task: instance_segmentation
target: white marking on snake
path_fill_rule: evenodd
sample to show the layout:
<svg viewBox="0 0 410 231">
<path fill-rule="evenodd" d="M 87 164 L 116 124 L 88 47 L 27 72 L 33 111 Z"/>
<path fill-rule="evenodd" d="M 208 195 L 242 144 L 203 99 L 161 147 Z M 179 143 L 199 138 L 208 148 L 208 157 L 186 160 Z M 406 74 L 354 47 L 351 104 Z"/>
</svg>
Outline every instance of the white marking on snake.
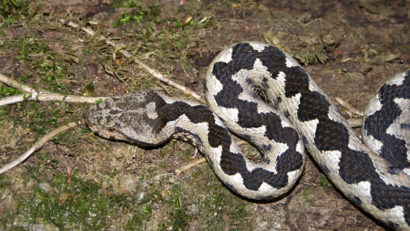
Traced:
<svg viewBox="0 0 410 231">
<path fill-rule="evenodd" d="M 408 116 L 410 116 L 410 99 L 396 98 L 395 97 L 394 101 L 400 108 L 402 112 L 401 113 L 393 122 L 386 131 L 386 133 L 395 136 L 395 137 L 403 140 L 406 141 L 406 138 L 410 143 L 410 129 L 408 126 L 406 129 L 406 123 L 409 126 L 410 122 Z M 402 105 L 401 107 L 399 106 Z M 404 123 L 404 128 L 403 126 Z"/>
<path fill-rule="evenodd" d="M 397 217 L 400 221 L 400 223 L 405 223 L 404 214 L 404 210 L 402 206 L 396 206 L 390 209 L 386 209 L 385 213 L 390 214 L 391 214 L 391 217 Z"/>
<path fill-rule="evenodd" d="M 300 122 L 300 123 L 303 128 L 301 129 L 305 129 L 307 131 L 316 131 L 317 125 L 319 122 L 319 120 L 317 119 L 313 119 L 313 120 L 302 122 Z M 316 134 L 312 134 L 312 136 L 308 136 L 305 138 L 310 139 L 310 143 L 314 143 L 315 135 Z"/>
<path fill-rule="evenodd" d="M 383 146 L 383 143 L 379 140 L 373 137 L 372 135 L 368 135 L 364 141 L 365 141 L 366 145 L 372 149 L 372 151 L 379 155 Z"/>
<path fill-rule="evenodd" d="M 227 50 L 219 55 L 217 59 L 216 57 L 215 60 L 219 60 L 217 61 L 222 62 L 228 63 L 232 61 L 232 53 L 233 49 L 231 48 Z"/>
<path fill-rule="evenodd" d="M 360 147 L 362 146 L 359 144 L 361 144 L 360 140 L 358 140 L 356 136 L 353 136 L 353 135 L 349 133 L 349 137 L 348 148 L 355 151 L 363 151 Z"/>
<path fill-rule="evenodd" d="M 158 115 L 155 110 L 156 108 L 156 106 L 155 102 L 151 102 L 147 104 L 145 109 L 147 114 L 148 118 L 153 120 L 154 119 L 158 118 Z"/>
<path fill-rule="evenodd" d="M 230 108 L 220 107 L 219 111 L 224 114 L 229 116 L 225 117 L 228 118 L 232 121 L 234 122 L 238 122 L 239 118 L 239 113 L 238 109 L 234 108 Z"/>
<path fill-rule="evenodd" d="M 292 57 L 288 54 L 284 52 L 286 57 L 286 67 L 290 68 L 300 66 L 298 62 Z"/>
<path fill-rule="evenodd" d="M 240 173 L 236 173 L 236 174 L 226 177 L 231 179 L 231 183 L 235 182 L 236 185 L 244 185 L 243 183 L 243 179 Z"/>
<path fill-rule="evenodd" d="M 214 153 L 214 155 L 212 156 L 208 156 L 216 163 L 220 163 L 222 154 L 222 145 L 219 145 L 219 146 L 215 148 L 216 147 L 211 147 L 212 153 Z"/>
<path fill-rule="evenodd" d="M 213 95 L 215 95 L 221 91 L 222 91 L 223 87 L 222 83 L 213 75 L 211 79 L 211 81 L 208 81 L 208 85 L 209 85 L 207 90 Z"/>
<path fill-rule="evenodd" d="M 253 49 L 259 51 L 257 52 L 261 52 L 266 48 L 266 44 L 265 44 L 258 42 L 254 42 L 250 43 L 250 44 Z"/>
<path fill-rule="evenodd" d="M 262 182 L 262 183 L 258 189 L 259 192 L 263 193 L 267 193 L 271 192 L 274 187 L 273 187 L 270 185 L 264 182 Z"/>
<path fill-rule="evenodd" d="M 285 118 L 281 117 L 281 124 L 283 128 L 289 127 L 294 128 L 292 124 Z"/>
<path fill-rule="evenodd" d="M 406 79 L 402 78 L 406 75 L 406 72 L 402 72 L 402 73 L 395 75 L 393 78 L 388 80 L 385 84 L 390 85 L 402 85 L 404 80 Z"/>
<path fill-rule="evenodd" d="M 322 94 L 322 92 L 318 89 L 320 89 L 318 85 L 314 82 L 312 78 L 310 76 L 309 80 L 309 84 L 308 89 L 313 92 L 318 92 Z"/>
<path fill-rule="evenodd" d="M 381 109 L 382 107 L 382 105 L 380 101 L 380 97 L 378 93 L 376 96 L 371 98 L 366 109 L 366 115 L 371 115 L 375 113 Z"/>
<path fill-rule="evenodd" d="M 276 87 L 272 89 L 279 90 L 277 91 L 281 93 L 285 92 L 285 86 L 286 78 L 286 74 L 284 72 L 280 71 L 277 76 L 276 78 L 276 82 L 278 82 L 273 86 Z"/>
<path fill-rule="evenodd" d="M 328 162 L 331 163 L 333 164 L 329 166 L 337 166 L 336 169 L 339 169 L 339 165 L 341 154 L 341 152 L 337 150 L 333 150 L 335 151 L 322 151 L 322 153 L 325 157 L 326 156 Z"/>
</svg>

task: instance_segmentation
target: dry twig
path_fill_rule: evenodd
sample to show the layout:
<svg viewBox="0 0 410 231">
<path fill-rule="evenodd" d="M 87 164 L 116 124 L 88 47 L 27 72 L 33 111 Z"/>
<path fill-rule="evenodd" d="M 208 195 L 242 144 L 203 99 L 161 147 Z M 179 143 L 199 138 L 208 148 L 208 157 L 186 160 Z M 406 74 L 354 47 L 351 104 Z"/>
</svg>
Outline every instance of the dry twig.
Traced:
<svg viewBox="0 0 410 231">
<path fill-rule="evenodd" d="M 71 103 L 94 103 L 98 100 L 105 99 L 107 97 L 89 97 L 70 95 L 64 95 L 41 90 L 42 91 L 38 91 L 31 87 L 27 85 L 18 82 L 0 73 L 0 81 L 10 86 L 22 91 L 26 92 L 26 94 L 18 95 L 2 98 L 0 100 L 0 106 L 2 106 L 15 103 L 22 102 L 26 100 L 47 101 L 63 101 Z"/>
<path fill-rule="evenodd" d="M 60 100 L 61 101 L 76 103 L 95 103 L 98 99 L 103 99 L 106 97 L 91 97 L 75 96 L 69 95 L 65 96 L 61 94 L 44 91 L 38 91 L 31 87 L 27 85 L 18 82 L 0 73 L 0 81 L 10 86 L 27 93 L 24 95 L 16 95 L 0 99 L 0 106 L 15 103 L 21 102 L 25 100 L 52 101 Z M 24 161 L 35 151 L 41 148 L 46 142 L 54 137 L 58 134 L 71 128 L 79 125 L 79 123 L 72 122 L 64 126 L 58 128 L 47 134 L 43 137 L 28 150 L 15 160 L 7 164 L 0 169 L 0 175 L 8 171 Z"/>
<path fill-rule="evenodd" d="M 351 105 L 340 98 L 336 96 L 335 101 L 343 107 L 345 108 L 345 111 L 351 118 L 347 120 L 348 124 L 353 128 L 361 127 L 362 126 L 363 118 L 363 113 L 356 109 Z M 354 118 L 355 116 L 361 118 Z"/>
<path fill-rule="evenodd" d="M 159 80 L 184 92 L 185 94 L 190 95 L 196 99 L 202 102 L 204 102 L 203 98 L 188 88 L 171 80 L 170 78 L 166 77 L 159 72 L 154 69 L 151 68 L 140 60 L 135 57 L 133 57 L 130 53 L 123 49 L 120 49 L 125 46 L 121 44 L 117 44 L 112 41 L 101 35 L 97 38 L 103 41 L 107 44 L 119 50 L 125 57 L 130 58 L 132 57 L 135 62 L 136 63 L 143 69 Z M 69 20 L 61 20 L 62 23 L 68 26 L 75 28 L 79 28 L 79 25 Z M 91 36 L 95 36 L 95 32 L 91 29 L 87 27 L 81 27 L 80 29 L 82 30 Z"/>
<path fill-rule="evenodd" d="M 52 131 L 44 136 L 39 140 L 27 151 L 18 157 L 18 158 L 2 167 L 0 170 L 0 174 L 3 174 L 16 166 L 21 163 L 25 160 L 35 151 L 39 149 L 47 142 L 54 137 L 60 133 L 77 126 L 83 123 L 70 122 L 70 123 L 64 126 L 58 128 Z"/>
<path fill-rule="evenodd" d="M 353 107 L 353 106 L 341 99 L 342 98 L 337 97 L 336 96 L 335 101 L 338 103 L 346 109 L 346 112 L 350 115 L 348 116 L 353 116 L 353 114 L 358 115 L 356 116 L 361 116 L 361 117 L 363 116 L 363 112 L 361 112 Z"/>
<path fill-rule="evenodd" d="M 199 159 L 191 162 L 184 166 L 175 170 L 175 173 L 178 175 L 183 172 L 188 170 L 189 169 L 190 169 L 205 162 L 207 160 L 203 157 Z"/>
<path fill-rule="evenodd" d="M 347 121 L 349 125 L 353 128 L 357 128 L 362 127 L 363 119 L 361 118 L 350 118 L 352 119 L 348 119 Z"/>
</svg>

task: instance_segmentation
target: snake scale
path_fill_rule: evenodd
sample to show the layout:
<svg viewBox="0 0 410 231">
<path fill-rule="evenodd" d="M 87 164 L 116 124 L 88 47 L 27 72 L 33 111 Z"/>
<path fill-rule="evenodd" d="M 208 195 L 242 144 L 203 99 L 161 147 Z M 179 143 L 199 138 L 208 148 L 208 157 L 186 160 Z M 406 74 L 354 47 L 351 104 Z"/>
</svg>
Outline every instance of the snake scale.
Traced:
<svg viewBox="0 0 410 231">
<path fill-rule="evenodd" d="M 305 160 L 305 148 L 323 172 L 347 198 L 377 219 L 396 229 L 409 230 L 410 220 L 410 70 L 397 75 L 382 86 L 372 99 L 365 112 L 366 118 L 362 130 L 364 142 L 360 140 L 329 98 L 294 59 L 274 46 L 258 42 L 241 42 L 224 50 L 212 61 L 206 76 L 205 93 L 209 107 L 187 100 L 176 99 L 160 92 L 149 90 L 132 93 L 122 97 L 111 97 L 91 107 L 84 115 L 90 129 L 97 134 L 108 139 L 123 140 L 146 147 L 153 147 L 163 144 L 172 138 L 184 138 L 192 142 L 204 155 L 216 174 L 226 186 L 234 192 L 247 198 L 258 200 L 267 200 L 282 195 L 291 189 L 302 173 Z M 230 131 L 251 143 L 261 152 L 263 159 L 258 162 L 250 161 L 242 152 L 231 136 Z"/>
</svg>

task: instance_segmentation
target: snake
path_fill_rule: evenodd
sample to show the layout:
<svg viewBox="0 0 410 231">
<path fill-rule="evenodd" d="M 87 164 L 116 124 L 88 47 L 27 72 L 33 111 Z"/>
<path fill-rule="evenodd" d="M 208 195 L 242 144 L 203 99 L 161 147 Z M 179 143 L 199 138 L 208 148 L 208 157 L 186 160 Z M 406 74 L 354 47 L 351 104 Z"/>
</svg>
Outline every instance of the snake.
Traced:
<svg viewBox="0 0 410 231">
<path fill-rule="evenodd" d="M 148 89 L 135 92 L 119 97 L 109 97 L 87 109 L 84 114 L 87 125 L 92 132 L 104 138 L 129 142 L 142 147 L 151 148 L 163 145 L 173 138 L 191 142 L 205 157 L 215 173 L 227 188 L 244 198 L 264 201 L 279 197 L 292 189 L 302 174 L 306 159 L 305 154 L 306 150 L 329 180 L 355 205 L 393 229 L 410 231 L 410 69 L 398 74 L 388 81 L 375 93 L 365 111 L 361 139 L 350 126 L 332 101 L 318 86 L 310 76 L 295 59 L 275 46 L 259 42 L 240 42 L 223 50 L 214 58 L 207 71 L 204 89 L 208 105 L 189 100 L 172 97 L 160 91 Z M 260 161 L 252 160 L 245 155 L 235 141 L 232 134 L 249 142 L 261 153 Z"/>
</svg>

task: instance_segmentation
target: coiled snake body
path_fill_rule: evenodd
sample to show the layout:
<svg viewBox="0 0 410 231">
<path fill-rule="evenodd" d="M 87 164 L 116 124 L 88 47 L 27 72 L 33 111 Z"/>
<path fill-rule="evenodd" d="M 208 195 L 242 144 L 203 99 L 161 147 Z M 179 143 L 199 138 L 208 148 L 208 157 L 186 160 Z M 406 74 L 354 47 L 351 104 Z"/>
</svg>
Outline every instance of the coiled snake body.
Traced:
<svg viewBox="0 0 410 231">
<path fill-rule="evenodd" d="M 304 154 L 305 147 L 321 169 L 334 184 L 355 204 L 393 228 L 409 229 L 410 219 L 410 71 L 399 74 L 385 84 L 372 99 L 365 113 L 368 119 L 364 121 L 363 134 L 366 145 L 357 137 L 329 98 L 295 60 L 275 47 L 259 42 L 242 42 L 224 50 L 213 60 L 206 77 L 206 97 L 210 107 L 193 102 L 173 98 L 157 91 L 143 91 L 130 94 L 120 98 L 113 97 L 91 107 L 84 115 L 91 130 L 103 137 L 118 140 L 123 140 L 145 146 L 154 146 L 165 143 L 170 139 L 183 136 L 192 141 L 205 156 L 217 175 L 225 185 L 238 194 L 251 199 L 265 200 L 278 196 L 290 190 L 302 173 L 305 159 Z M 230 131 L 251 142 L 263 154 L 263 160 L 259 163 L 252 162 L 244 156 L 230 134 Z"/>
</svg>

